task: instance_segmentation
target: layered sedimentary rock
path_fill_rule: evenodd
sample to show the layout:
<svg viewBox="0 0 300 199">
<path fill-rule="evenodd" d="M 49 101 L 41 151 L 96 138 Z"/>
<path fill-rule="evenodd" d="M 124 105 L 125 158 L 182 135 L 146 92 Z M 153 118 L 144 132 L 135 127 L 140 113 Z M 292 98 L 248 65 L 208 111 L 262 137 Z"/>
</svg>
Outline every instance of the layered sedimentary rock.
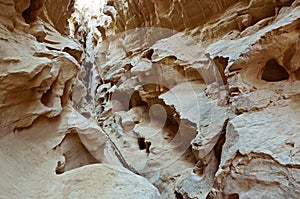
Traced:
<svg viewBox="0 0 300 199">
<path fill-rule="evenodd" d="M 272 1 L 253 0 L 237 1 L 213 0 L 209 1 L 157 0 L 148 1 L 128 0 L 104 1 L 28 1 L 1 0 L 0 7 L 3 11 L 0 15 L 0 67 L 1 96 L 0 117 L 1 192 L 7 198 L 86 198 L 247 198 L 299 198 L 299 139 L 299 119 L 300 66 L 299 62 L 300 42 L 300 1 L 284 0 Z"/>
<path fill-rule="evenodd" d="M 108 1 L 100 14 L 91 17 L 93 22 L 83 28 L 86 33 L 85 40 L 92 56 L 90 60 L 94 65 L 90 75 L 97 84 L 90 84 L 91 103 L 95 104 L 95 116 L 99 124 L 115 143 L 129 164 L 159 188 L 164 198 L 274 198 L 294 198 L 299 196 L 297 178 L 299 163 L 297 159 L 297 145 L 299 125 L 291 118 L 298 118 L 296 100 L 299 93 L 299 1 L 212 1 L 206 2 L 192 1 L 129 1 Z M 81 11 L 74 11 L 73 20 L 77 21 Z M 74 32 L 74 35 L 82 39 L 81 34 Z M 108 161 L 115 164 L 117 160 L 112 158 Z"/>
<path fill-rule="evenodd" d="M 79 43 L 67 36 L 62 36 L 68 28 L 67 23 L 69 16 L 68 9 L 72 9 L 71 1 L 62 1 L 62 5 L 52 1 L 20 1 L 6 0 L 0 2 L 1 13 L 0 18 L 0 81 L 1 85 L 0 94 L 1 98 L 0 113 L 1 120 L 0 125 L 1 129 L 0 138 L 1 175 L 0 188 L 2 198 L 118 198 L 123 195 L 132 198 L 160 198 L 159 191 L 144 178 L 136 175 L 123 168 L 104 164 L 100 164 L 104 158 L 104 148 L 106 147 L 107 137 L 103 131 L 92 118 L 86 118 L 77 111 L 76 102 L 80 100 L 84 91 L 83 83 L 78 79 L 82 76 L 82 59 L 84 55 L 84 49 Z"/>
</svg>

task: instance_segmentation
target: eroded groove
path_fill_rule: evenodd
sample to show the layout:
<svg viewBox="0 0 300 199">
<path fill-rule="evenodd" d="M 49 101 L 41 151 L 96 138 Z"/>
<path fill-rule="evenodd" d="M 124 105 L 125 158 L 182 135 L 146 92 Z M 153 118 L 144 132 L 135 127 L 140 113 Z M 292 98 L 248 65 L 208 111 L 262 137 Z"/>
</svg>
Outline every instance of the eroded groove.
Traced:
<svg viewBox="0 0 300 199">
<path fill-rule="evenodd" d="M 58 81 L 58 76 L 52 83 L 47 91 L 42 95 L 41 99 L 41 103 L 47 107 L 52 107 L 53 105 L 53 100 L 56 100 L 54 99 L 53 90 L 54 90 L 56 85 Z"/>
<path fill-rule="evenodd" d="M 71 97 L 71 89 L 74 83 L 74 78 L 70 78 L 72 79 L 67 80 L 64 85 L 64 89 L 63 94 L 60 98 L 61 98 L 61 106 L 64 107 L 66 106 L 69 101 Z"/>
<path fill-rule="evenodd" d="M 67 134 L 66 134 L 62 141 L 56 146 L 52 149 L 56 152 L 62 155 L 64 160 L 61 160 L 57 162 L 56 173 L 58 175 L 77 168 L 82 166 L 87 165 L 98 163 L 100 162 L 94 158 L 87 149 L 83 146 L 77 133 L 76 130 L 74 130 Z"/>
<path fill-rule="evenodd" d="M 221 134 L 220 135 L 218 141 L 213 150 L 218 162 L 218 166 L 219 165 L 221 161 L 222 151 L 223 146 L 226 140 L 226 130 L 229 120 L 230 119 L 226 119 L 222 128 Z"/>
<path fill-rule="evenodd" d="M 111 139 L 107 134 L 107 136 L 113 148 L 114 152 L 114 153 L 120 162 L 123 166 L 124 167 L 131 171 L 132 172 L 138 175 L 139 175 L 139 172 L 133 167 L 129 164 L 128 163 L 117 146 L 116 145 Z"/>
<path fill-rule="evenodd" d="M 78 63 L 81 63 L 81 59 L 82 55 L 83 52 L 79 50 L 73 49 L 72 49 L 69 47 L 65 47 L 63 50 L 63 52 L 66 52 L 76 59 Z"/>
<path fill-rule="evenodd" d="M 161 151 L 155 151 L 155 142 L 151 141 L 151 146 L 147 145 L 148 137 L 142 135 L 147 126 L 135 111 L 143 106 L 148 110 L 142 113 L 147 115 L 151 105 L 160 104 L 165 108 L 168 117 L 162 132 L 163 140 L 169 143 L 175 138 L 182 120 L 179 114 L 189 117 L 187 113 L 196 115 L 197 111 L 193 112 L 194 105 L 183 110 L 182 103 L 175 104 L 172 100 L 178 96 L 169 97 L 170 104 L 160 102 L 158 96 L 171 90 L 183 82 L 205 84 L 203 78 L 210 75 L 212 84 L 216 80 L 223 85 L 229 86 L 232 97 L 239 98 L 241 104 L 246 106 L 239 109 L 232 108 L 226 93 L 217 86 L 211 86 L 210 90 L 214 95 L 206 95 L 211 101 L 224 97 L 223 108 L 220 113 L 231 113 L 237 110 L 237 114 L 248 112 L 242 116 L 268 109 L 272 109 L 276 101 L 264 92 L 267 97 L 261 99 L 252 94 L 261 89 L 255 81 L 263 82 L 266 90 L 270 89 L 267 83 L 262 81 L 272 82 L 296 79 L 300 79 L 300 73 L 296 67 L 292 68 L 288 63 L 292 56 L 285 56 L 285 62 L 281 60 L 283 48 L 287 48 L 295 37 L 290 32 L 295 23 L 297 13 L 293 12 L 289 7 L 293 1 L 245 1 L 241 2 L 209 1 L 204 3 L 191 1 L 187 3 L 167 1 L 161 2 L 142 2 L 126 1 L 108 1 L 103 13 L 110 21 L 105 24 L 97 24 L 94 28 L 79 29 L 80 22 L 74 23 L 76 27 L 75 34 L 81 38 L 85 48 L 89 48 L 88 44 L 96 45 L 101 36 L 106 39 L 112 38 L 99 53 L 100 61 L 95 63 L 89 60 L 98 70 L 101 83 L 106 88 L 97 90 L 96 108 L 99 125 L 105 129 L 114 153 L 125 168 L 145 174 L 143 170 L 123 152 L 124 148 L 132 150 L 132 154 L 136 151 L 143 155 L 145 150 L 150 160 L 155 160 L 152 155 Z M 154 25 L 167 28 L 186 30 L 187 35 L 192 31 L 190 45 L 195 38 L 197 43 L 201 43 L 200 52 L 189 57 L 185 52 L 191 53 L 196 49 L 174 48 L 166 42 L 173 37 L 166 36 L 160 45 L 146 47 L 138 41 L 141 35 L 148 37 L 144 30 L 138 37 L 128 32 L 124 33 L 119 44 L 111 36 L 131 28 L 136 29 L 142 26 Z M 213 124 L 208 128 L 219 126 L 216 135 L 199 137 L 199 139 L 210 139 L 206 142 L 199 142 L 199 159 L 203 158 L 202 167 L 197 174 L 205 181 L 204 176 L 214 177 L 216 167 L 220 167 L 221 158 L 233 158 L 224 156 L 223 146 L 226 146 L 226 129 L 229 119 L 222 118 L 218 124 Z M 178 183 L 178 179 L 190 180 L 185 172 L 178 172 L 178 178 L 168 174 L 159 178 L 164 183 L 155 186 L 164 191 L 166 184 Z M 226 195 L 221 191 L 217 194 L 211 192 L 206 198 L 219 198 L 236 199 L 242 195 L 234 190 Z M 185 183 L 182 187 L 170 188 L 168 193 L 177 198 L 185 198 L 190 195 L 185 192 Z M 217 68 L 212 75 L 208 74 L 202 76 L 196 73 L 198 68 L 204 68 L 212 61 Z M 200 131 L 209 127 L 196 119 L 186 125 L 195 128 Z M 163 81 L 167 86 L 162 86 L 142 81 L 148 78 L 152 81 Z M 224 75 L 224 70 L 232 66 L 232 79 Z M 198 98 L 194 100 L 188 98 L 188 92 L 182 92 L 184 96 L 182 101 L 191 100 L 195 105 Z M 153 72 L 148 69 L 156 63 L 164 66 Z M 114 112 L 112 107 L 114 103 L 120 108 L 117 117 L 113 116 Z M 176 138 L 176 143 L 187 137 L 184 133 Z M 178 76 L 172 76 L 174 71 L 183 76 L 184 81 L 179 80 Z M 207 55 L 213 55 L 214 60 L 203 61 Z M 157 162 L 153 161 L 142 169 L 153 167 Z M 273 106 L 257 106 L 265 101 Z M 233 178 L 227 185 L 235 184 L 238 179 Z M 208 151 L 203 147 L 202 143 L 209 143 Z M 171 42 L 181 45 L 177 37 Z M 280 93 L 284 101 L 290 96 Z M 294 148 L 296 144 L 289 141 L 288 145 Z M 143 125 L 144 129 L 140 130 L 134 127 Z M 277 40 L 283 43 L 282 47 L 276 44 Z M 184 91 L 188 86 L 184 85 L 179 92 Z M 86 83 L 92 81 L 88 75 Z M 185 168 L 196 168 L 194 164 Z M 126 135 L 134 139 L 128 141 Z M 88 31 L 96 28 L 92 34 Z M 275 59 L 267 60 L 273 55 Z M 182 161 L 183 166 L 189 163 Z M 193 60 L 185 60 L 186 56 Z M 296 52 L 298 47 L 291 50 Z M 277 91 L 283 92 L 280 87 Z M 259 55 L 264 53 L 269 56 Z M 217 72 L 220 77 L 215 77 Z M 217 109 L 221 107 L 219 102 Z M 251 84 L 252 78 L 255 83 Z M 195 63 L 200 64 L 194 67 Z M 98 20 L 97 16 L 92 16 Z"/>
<path fill-rule="evenodd" d="M 214 62 L 216 65 L 219 71 L 220 76 L 221 74 L 222 80 L 224 82 L 222 82 L 224 85 L 227 84 L 227 78 L 225 77 L 225 73 L 224 73 L 226 66 L 227 68 L 229 58 L 227 57 L 228 58 L 222 57 L 216 57 L 215 59 L 214 57 Z"/>
</svg>

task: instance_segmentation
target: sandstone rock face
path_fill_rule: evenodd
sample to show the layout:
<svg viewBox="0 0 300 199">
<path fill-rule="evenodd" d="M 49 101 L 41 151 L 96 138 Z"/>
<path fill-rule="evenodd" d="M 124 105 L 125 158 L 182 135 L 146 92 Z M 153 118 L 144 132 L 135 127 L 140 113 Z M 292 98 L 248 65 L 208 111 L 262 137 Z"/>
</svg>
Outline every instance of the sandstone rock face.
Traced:
<svg viewBox="0 0 300 199">
<path fill-rule="evenodd" d="M 257 113 L 245 113 L 237 117 L 230 121 L 227 127 L 226 141 L 223 147 L 221 167 L 216 175 L 216 184 L 217 189 L 221 189 L 225 193 L 231 195 L 238 193 L 241 198 L 249 198 L 260 192 L 260 197 L 265 198 L 295 198 L 299 196 L 299 155 L 297 147 L 299 140 L 299 136 L 297 133 L 299 129 L 299 102 L 295 102 L 293 98 L 287 107 L 273 107 Z M 264 114 L 264 117 L 260 117 L 260 114 Z M 281 121 L 285 121 L 284 125 Z"/>
<path fill-rule="evenodd" d="M 122 197 L 135 198 L 159 198 L 160 194 L 157 189 L 144 178 L 136 175 L 129 171 L 119 167 L 100 164 L 105 159 L 104 152 L 108 139 L 103 131 L 92 118 L 80 113 L 77 105 L 81 100 L 85 88 L 79 78 L 82 76 L 82 63 L 84 49 L 79 43 L 67 36 L 63 36 L 58 31 L 62 33 L 67 29 L 68 9 L 74 9 L 70 1 L 62 1 L 61 5 L 53 1 L 27 1 L 1 0 L 0 4 L 2 11 L 0 15 L 0 82 L 1 86 L 0 123 L 1 130 L 0 135 L 1 178 L 0 185 L 1 198 L 118 198 Z"/>
<path fill-rule="evenodd" d="M 298 71 L 299 67 L 297 60 L 299 48 L 299 1 L 211 1 L 207 2 L 189 1 L 120 1 L 107 1 L 102 13 L 93 16 L 94 25 L 85 26 L 86 38 L 85 42 L 93 45 L 88 47 L 93 55 L 90 60 L 95 63 L 90 76 L 99 86 L 90 83 L 90 91 L 96 108 L 95 116 L 102 127 L 116 144 L 130 165 L 147 178 L 159 188 L 164 198 L 275 198 L 298 198 L 296 177 L 299 164 L 296 160 L 297 152 L 290 152 L 289 146 L 296 149 L 296 143 L 289 140 L 298 140 L 296 132 L 299 127 L 295 121 L 286 118 L 298 118 L 294 113 L 297 106 L 294 101 L 299 93 Z M 287 176 L 285 181 L 280 180 L 279 176 Z M 74 32 L 75 36 L 82 38 L 79 33 Z M 286 162 L 293 155 L 292 162 Z M 114 165 L 118 161 L 110 159 Z M 277 157 L 284 158 L 280 162 Z M 293 187 L 286 186 L 293 183 Z"/>
<path fill-rule="evenodd" d="M 234 1 L 217 0 L 205 1 L 163 0 L 141 1 L 136 0 L 94 1 L 70 0 L 66 1 L 0 0 L 0 7 L 3 11 L 0 15 L 0 100 L 0 143 L 1 171 L 0 190 L 4 198 L 194 198 L 300 198 L 300 158 L 299 154 L 300 106 L 299 100 L 300 88 L 300 0 L 250 0 Z"/>
</svg>

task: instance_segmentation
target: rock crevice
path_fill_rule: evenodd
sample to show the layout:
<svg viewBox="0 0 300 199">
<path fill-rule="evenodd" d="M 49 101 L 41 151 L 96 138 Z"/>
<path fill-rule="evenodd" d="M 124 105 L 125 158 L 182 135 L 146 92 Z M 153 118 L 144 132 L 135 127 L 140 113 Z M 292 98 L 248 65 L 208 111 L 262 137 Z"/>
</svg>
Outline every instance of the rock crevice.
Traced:
<svg viewBox="0 0 300 199">
<path fill-rule="evenodd" d="M 300 42 L 300 0 L 213 0 L 209 1 L 185 0 L 150 1 L 126 0 L 105 1 L 54 0 L 0 0 L 0 122 L 0 145 L 1 169 L 0 192 L 7 198 L 178 198 L 300 198 L 299 169 L 299 118 L 300 66 L 299 62 Z"/>
</svg>

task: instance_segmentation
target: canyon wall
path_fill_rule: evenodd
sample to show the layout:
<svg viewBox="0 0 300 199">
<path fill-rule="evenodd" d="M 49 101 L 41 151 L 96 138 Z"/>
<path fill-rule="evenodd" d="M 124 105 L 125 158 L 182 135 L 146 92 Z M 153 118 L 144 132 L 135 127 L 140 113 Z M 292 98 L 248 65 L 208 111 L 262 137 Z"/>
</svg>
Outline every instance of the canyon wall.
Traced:
<svg viewBox="0 0 300 199">
<path fill-rule="evenodd" d="M 3 11 L 0 15 L 1 104 L 0 108 L 1 126 L 0 140 L 1 172 L 0 189 L 6 198 L 202 198 L 300 198 L 300 168 L 299 137 L 300 123 L 300 0 L 251 0 L 235 1 L 215 0 L 207 1 L 189 0 L 161 0 L 141 1 L 135 0 L 91 1 L 15 0 L 0 0 L 0 5 Z"/>
<path fill-rule="evenodd" d="M 59 4 L 55 1 L 26 1 L 0 0 L 0 6 L 2 10 L 0 17 L 0 32 L 1 100 L 0 112 L 1 122 L 0 142 L 1 172 L 0 188 L 1 198 L 119 198 L 121 194 L 132 198 L 159 198 L 159 193 L 156 188 L 145 179 L 120 167 L 104 164 L 100 164 L 104 156 L 104 152 L 92 155 L 94 151 L 103 151 L 106 146 L 107 136 L 94 120 L 85 117 L 76 110 L 76 106 L 73 101 L 79 94 L 84 93 L 84 89 L 81 85 L 79 79 L 82 74 L 82 61 L 85 51 L 81 45 L 73 39 L 61 34 L 68 30 L 66 0 Z M 97 143 L 88 149 L 82 145 L 85 141 Z"/>
</svg>

